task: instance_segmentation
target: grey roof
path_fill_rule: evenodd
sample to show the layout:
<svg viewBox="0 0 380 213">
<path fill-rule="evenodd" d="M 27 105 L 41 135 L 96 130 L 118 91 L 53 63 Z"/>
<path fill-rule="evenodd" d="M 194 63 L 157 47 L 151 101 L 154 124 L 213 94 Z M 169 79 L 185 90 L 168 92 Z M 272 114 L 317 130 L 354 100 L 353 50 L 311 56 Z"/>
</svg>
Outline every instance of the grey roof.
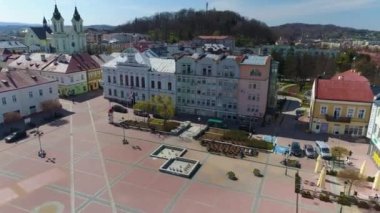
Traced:
<svg viewBox="0 0 380 213">
<path fill-rule="evenodd" d="M 268 57 L 269 56 L 260 56 L 252 55 L 248 55 L 241 64 L 248 65 L 265 65 L 267 61 Z"/>
<path fill-rule="evenodd" d="M 175 73 L 175 61 L 174 59 L 170 59 L 154 58 L 149 58 L 151 67 L 153 71 L 168 73 Z"/>
<path fill-rule="evenodd" d="M 52 31 L 50 27 L 30 27 L 30 28 L 37 36 L 40 40 L 45 40 L 47 37 L 46 33 L 51 34 L 52 32 Z"/>
<path fill-rule="evenodd" d="M 27 46 L 22 43 L 18 41 L 0 41 L 0 49 L 6 49 L 21 48 L 27 48 Z"/>
</svg>

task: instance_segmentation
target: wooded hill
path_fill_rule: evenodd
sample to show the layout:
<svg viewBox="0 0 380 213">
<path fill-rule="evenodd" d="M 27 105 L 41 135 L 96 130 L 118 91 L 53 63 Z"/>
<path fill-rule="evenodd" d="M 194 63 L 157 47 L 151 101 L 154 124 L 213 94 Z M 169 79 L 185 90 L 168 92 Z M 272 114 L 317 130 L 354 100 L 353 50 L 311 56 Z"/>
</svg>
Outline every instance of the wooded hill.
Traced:
<svg viewBox="0 0 380 213">
<path fill-rule="evenodd" d="M 259 44 L 273 44 L 277 37 L 266 24 L 254 19 L 248 19 L 232 11 L 218 11 L 214 10 L 210 11 L 197 11 L 190 9 L 184 9 L 173 13 L 166 12 L 158 13 L 149 17 L 137 18 L 130 22 L 116 27 L 114 31 L 117 32 L 134 32 L 138 33 L 149 34 L 153 40 L 160 40 L 172 43 L 182 40 L 190 40 L 199 35 L 231 35 L 235 37 L 237 46 L 253 46 Z"/>
<path fill-rule="evenodd" d="M 290 40 L 290 41 L 294 41 L 300 39 L 301 37 L 305 38 L 314 39 L 342 39 L 346 38 L 359 39 L 376 40 L 380 39 L 380 31 L 375 31 L 360 29 L 356 29 L 347 27 L 343 27 L 332 25 L 307 24 L 300 23 L 293 23 L 289 24 L 286 24 L 278 26 L 270 27 L 277 35 Z"/>
</svg>

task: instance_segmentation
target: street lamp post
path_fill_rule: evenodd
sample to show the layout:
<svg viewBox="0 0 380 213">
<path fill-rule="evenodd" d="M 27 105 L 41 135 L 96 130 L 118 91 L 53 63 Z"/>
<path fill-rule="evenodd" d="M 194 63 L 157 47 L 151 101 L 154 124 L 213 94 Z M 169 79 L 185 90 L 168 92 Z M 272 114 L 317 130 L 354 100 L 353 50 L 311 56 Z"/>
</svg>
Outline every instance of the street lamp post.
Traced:
<svg viewBox="0 0 380 213">
<path fill-rule="evenodd" d="M 285 157 L 285 174 L 287 177 L 288 165 L 287 167 L 288 162 L 289 154 L 288 152 Z"/>
<path fill-rule="evenodd" d="M 343 193 L 345 197 L 346 195 L 346 189 L 348 182 L 349 181 L 344 181 L 344 190 Z M 343 206 L 341 203 L 340 210 L 339 212 L 342 213 L 343 211 Z"/>
<path fill-rule="evenodd" d="M 121 120 L 121 124 L 123 131 L 123 137 L 122 141 L 124 145 L 127 144 L 128 144 L 128 142 L 125 135 L 125 128 L 123 123 L 124 119 L 124 117 L 122 117 Z"/>
<path fill-rule="evenodd" d="M 37 127 L 36 132 L 35 130 L 34 136 L 37 136 L 38 137 L 39 145 L 40 148 L 38 152 L 38 156 L 41 158 L 45 158 L 46 157 L 46 153 L 42 148 L 42 146 L 40 138 L 44 133 L 40 130 L 39 131 L 39 127 Z"/>
</svg>

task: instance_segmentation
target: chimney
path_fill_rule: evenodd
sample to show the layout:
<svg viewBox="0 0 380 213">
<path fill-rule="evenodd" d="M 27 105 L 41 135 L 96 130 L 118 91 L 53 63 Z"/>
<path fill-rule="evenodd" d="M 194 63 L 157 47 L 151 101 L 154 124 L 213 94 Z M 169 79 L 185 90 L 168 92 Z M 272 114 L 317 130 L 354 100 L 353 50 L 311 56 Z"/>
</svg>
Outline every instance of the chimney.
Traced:
<svg viewBox="0 0 380 213">
<path fill-rule="evenodd" d="M 45 54 L 41 54 L 41 61 L 42 61 L 46 62 L 46 58 Z"/>
<path fill-rule="evenodd" d="M 31 61 L 30 54 L 31 53 L 26 53 L 25 55 L 25 59 L 29 61 L 30 59 Z"/>
</svg>

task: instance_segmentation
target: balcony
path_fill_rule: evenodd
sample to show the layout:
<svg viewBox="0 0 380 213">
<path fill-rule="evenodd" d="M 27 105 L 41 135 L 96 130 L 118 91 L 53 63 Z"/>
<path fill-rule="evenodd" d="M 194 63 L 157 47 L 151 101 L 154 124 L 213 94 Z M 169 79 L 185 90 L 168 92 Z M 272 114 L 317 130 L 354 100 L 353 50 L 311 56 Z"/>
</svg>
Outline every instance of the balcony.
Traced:
<svg viewBox="0 0 380 213">
<path fill-rule="evenodd" d="M 325 117 L 326 121 L 333 122 L 348 123 L 352 122 L 351 121 L 351 117 L 336 117 L 329 115 L 325 115 Z"/>
</svg>

